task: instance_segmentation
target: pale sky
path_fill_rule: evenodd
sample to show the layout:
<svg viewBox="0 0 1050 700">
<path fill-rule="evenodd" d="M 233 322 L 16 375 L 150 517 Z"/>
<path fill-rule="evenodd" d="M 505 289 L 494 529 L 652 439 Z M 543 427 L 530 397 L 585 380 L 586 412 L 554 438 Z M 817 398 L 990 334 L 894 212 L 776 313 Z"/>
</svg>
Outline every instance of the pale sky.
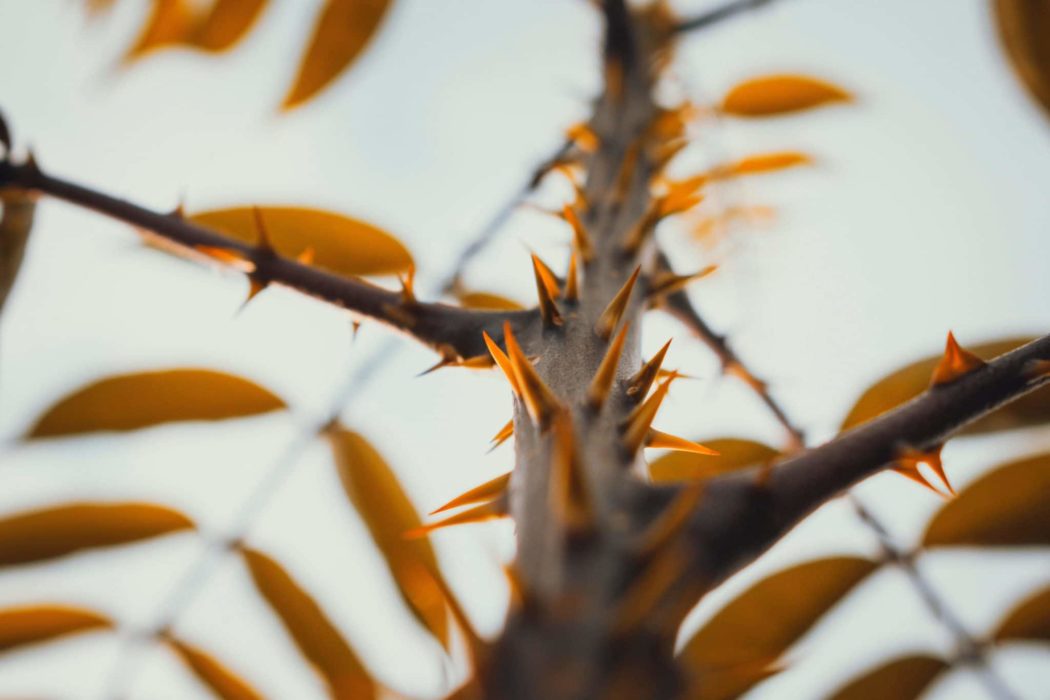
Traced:
<svg viewBox="0 0 1050 700">
<path fill-rule="evenodd" d="M 432 354 L 367 323 L 353 344 L 345 315 L 285 290 L 269 290 L 238 315 L 246 283 L 142 249 L 127 226 L 45 200 L 21 276 L 0 325 L 0 514 L 71 500 L 149 500 L 181 509 L 196 520 L 205 536 L 225 536 L 253 488 L 271 468 L 296 456 L 288 477 L 253 519 L 246 539 L 283 562 L 313 592 L 380 678 L 398 692 L 432 697 L 446 671 L 399 602 L 359 520 L 347 506 L 322 444 L 301 437 L 332 405 L 351 373 L 378 353 L 394 356 L 350 393 L 341 418 L 381 449 L 424 512 L 512 466 L 510 445 L 486 455 L 487 441 L 510 415 L 506 386 L 495 375 L 449 370 L 416 379 Z M 770 8 L 683 42 L 674 68 L 680 94 L 704 105 L 749 75 L 794 70 L 827 78 L 856 93 L 856 105 L 755 124 L 704 121 L 678 170 L 765 150 L 800 149 L 818 160 L 812 169 L 739 183 L 719 193 L 716 204 L 775 206 L 776 224 L 741 228 L 716 252 L 721 270 L 692 290 L 699 306 L 732 341 L 815 442 L 829 437 L 865 386 L 903 363 L 938 351 L 949 328 L 965 343 L 1049 328 L 1050 128 L 1010 75 L 994 36 L 987 4 L 978 0 L 781 0 Z M 221 58 L 168 50 L 125 70 L 116 65 L 144 17 L 147 2 L 122 0 L 112 13 L 89 22 L 77 0 L 0 0 L 0 103 L 19 145 L 32 145 L 45 169 L 158 208 L 277 203 L 323 207 L 366 219 L 396 234 L 416 255 L 421 290 L 433 289 L 465 242 L 560 142 L 564 129 L 584 116 L 597 84 L 598 17 L 583 0 L 399 0 L 360 63 L 321 98 L 288 116 L 276 113 L 320 1 L 273 2 L 248 40 Z M 223 424 L 169 426 L 139 433 L 22 445 L 16 439 L 56 397 L 105 374 L 173 366 L 208 366 L 252 378 L 288 399 L 291 413 Z M 749 699 L 819 698 L 862 670 L 903 652 L 950 650 L 949 639 L 896 572 L 888 569 L 863 587 L 791 652 L 792 669 L 755 690 Z M 54 600 L 98 607 L 134 630 L 159 618 L 176 583 L 201 556 L 201 538 L 182 536 L 0 572 L 0 606 Z M 238 561 L 225 559 L 209 572 L 175 627 L 276 698 L 322 698 L 323 690 L 254 591 Z M 131 669 L 128 697 L 158 700 L 208 696 L 168 653 L 158 647 L 127 663 L 119 636 L 95 634 L 0 657 L 0 695 L 98 699 L 111 690 L 116 668 Z M 701 380 L 677 383 L 659 422 L 661 429 L 695 438 L 730 435 L 778 441 L 777 427 L 744 387 L 718 378 L 716 361 L 675 323 L 655 313 L 645 326 L 646 353 L 676 336 L 668 362 Z M 1006 609 L 1050 580 L 1050 555 L 956 553 L 925 557 L 920 564 L 975 636 L 987 633 Z M 495 632 L 505 592 L 494 562 L 513 551 L 508 525 L 465 527 L 434 538 L 449 578 L 484 631 Z M 695 625 L 759 575 L 822 554 L 875 553 L 873 538 L 838 501 L 824 508 L 748 571 L 705 600 L 691 622 Z M 528 247 L 564 267 L 566 230 L 538 214 L 523 209 L 467 275 L 471 284 L 526 300 L 533 294 Z M 884 474 L 857 489 L 905 546 L 915 542 L 939 501 L 900 477 Z M 945 457 L 951 479 L 963 487 L 996 463 L 1050 446 L 1050 433 L 1032 432 L 949 444 Z M 995 666 L 1021 698 L 1043 698 L 1050 676 L 1048 652 L 1031 648 L 997 652 Z M 670 224 L 660 233 L 683 271 L 715 258 Z M 927 696 L 934 700 L 985 698 L 967 671 L 946 676 Z M 682 13 L 713 3 L 681 1 Z"/>
</svg>

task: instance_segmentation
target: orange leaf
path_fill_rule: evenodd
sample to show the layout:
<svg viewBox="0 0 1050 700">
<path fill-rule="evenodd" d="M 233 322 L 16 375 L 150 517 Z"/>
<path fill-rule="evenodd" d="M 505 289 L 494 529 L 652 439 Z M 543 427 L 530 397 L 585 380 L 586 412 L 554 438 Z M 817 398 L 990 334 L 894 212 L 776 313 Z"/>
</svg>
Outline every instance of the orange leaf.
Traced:
<svg viewBox="0 0 1050 700">
<path fill-rule="evenodd" d="M 280 619 L 305 658 L 309 660 L 325 680 L 332 696 L 338 700 L 359 700 L 378 697 L 378 688 L 350 647 L 313 598 L 298 585 L 280 564 L 261 552 L 244 548 L 242 552 L 256 587 Z"/>
<path fill-rule="evenodd" d="M 869 420 L 917 396 L 928 388 L 930 378 L 943 356 L 939 354 L 909 364 L 888 375 L 866 390 L 850 411 L 840 429 L 846 430 Z M 1050 391 L 1041 388 L 997 410 L 966 428 L 963 432 L 967 434 L 977 434 L 1042 424 L 1050 420 Z M 971 347 L 970 351 L 979 358 L 988 360 L 1032 341 L 1035 337 L 1015 337 L 984 343 Z"/>
<path fill-rule="evenodd" d="M 884 664 L 854 680 L 839 690 L 832 696 L 831 700 L 883 700 L 890 697 L 896 700 L 913 700 L 919 697 L 938 675 L 948 669 L 948 665 L 941 659 L 925 655 L 916 655 L 899 658 Z"/>
<path fill-rule="evenodd" d="M 129 431 L 176 421 L 204 421 L 253 416 L 286 407 L 283 400 L 258 385 L 240 377 L 211 370 L 195 369 L 174 369 L 111 376 L 87 385 L 64 397 L 42 416 L 28 434 L 29 438 L 55 437 L 102 431 Z"/>
<path fill-rule="evenodd" d="M 703 669 L 703 672 L 690 679 L 687 697 L 693 700 L 735 700 L 749 691 L 763 681 L 782 671 L 764 660 L 756 662 L 737 665 L 729 667 Z"/>
<path fill-rule="evenodd" d="M 84 503 L 66 505 L 23 513 L 0 520 L 0 566 L 26 563 L 55 558 L 86 549 L 124 544 L 194 528 L 194 523 L 181 513 L 156 505 L 136 503 L 97 504 Z"/>
<path fill-rule="evenodd" d="M 312 250 L 314 265 L 335 273 L 348 276 L 391 274 L 408 271 L 414 263 L 407 249 L 393 236 L 365 222 L 341 215 L 320 210 L 297 207 L 268 206 L 264 207 L 239 207 L 208 211 L 195 214 L 190 217 L 193 222 L 229 235 L 245 243 L 255 244 L 260 241 L 256 213 L 263 218 L 270 241 L 278 254 L 289 259 L 298 259 L 306 250 Z"/>
<path fill-rule="evenodd" d="M 216 53 L 232 48 L 251 28 L 266 5 L 267 0 L 215 0 L 208 6 L 192 0 L 153 0 L 151 14 L 139 37 L 123 59 L 128 63 L 158 49 L 175 46 L 181 46 Z"/>
<path fill-rule="evenodd" d="M 1050 642 L 1050 588 L 1046 588 L 1024 600 L 1012 609 L 998 627 L 994 634 L 994 639 L 1000 642 L 1013 640 Z"/>
<path fill-rule="evenodd" d="M 767 465 L 779 456 L 779 452 L 771 447 L 754 441 L 732 438 L 720 438 L 709 440 L 701 440 L 703 445 L 719 453 L 713 456 L 694 454 L 687 452 L 672 452 L 658 458 L 649 465 L 650 478 L 655 483 L 668 483 L 706 479 L 719 474 L 749 467 Z"/>
<path fill-rule="evenodd" d="M 32 225 L 35 211 L 35 199 L 28 194 L 19 190 L 0 188 L 0 308 L 1 310 L 18 274 Z"/>
<path fill-rule="evenodd" d="M 348 67 L 367 45 L 390 6 L 390 0 L 327 0 L 318 20 L 293 85 L 282 103 L 282 109 L 292 109 L 312 98 Z"/>
<path fill-rule="evenodd" d="M 1050 510 L 1046 501 L 1050 488 L 1050 455 L 1040 455 L 1001 466 L 970 485 L 953 500 L 945 504 L 928 525 L 923 541 L 926 546 L 1027 546 L 1050 545 Z"/>
<path fill-rule="evenodd" d="M 165 640 L 199 680 L 223 700 L 263 700 L 263 696 L 212 656 L 195 647 L 173 638 Z"/>
<path fill-rule="evenodd" d="M 456 296 L 462 307 L 471 309 L 490 310 L 519 310 L 524 308 L 520 303 L 500 295 L 484 292 L 476 291 L 474 292 L 459 292 Z"/>
<path fill-rule="evenodd" d="M 725 606 L 695 634 L 683 648 L 679 656 L 686 667 L 700 675 L 707 669 L 775 661 L 830 609 L 879 566 L 874 562 L 863 558 L 843 556 L 812 561 L 797 565 L 761 580 Z"/>
<path fill-rule="evenodd" d="M 1050 9 L 1045 2 L 1029 0 L 996 0 L 993 4 L 1000 39 L 1014 69 L 1031 95 L 1040 103 L 1046 113 L 1050 116 Z"/>
<path fill-rule="evenodd" d="M 784 151 L 753 155 L 730 164 L 716 167 L 711 172 L 711 178 L 721 178 L 769 173 L 797 166 L 812 164 L 812 158 L 806 154 L 792 151 Z"/>
<path fill-rule="evenodd" d="M 0 652 L 7 651 L 26 645 L 47 641 L 69 634 L 112 627 L 112 620 L 91 611 L 66 606 L 42 605 L 16 608 L 0 609 Z"/>
<path fill-rule="evenodd" d="M 340 479 L 347 496 L 364 521 L 384 558 L 407 604 L 420 622 L 445 646 L 449 642 L 447 613 L 442 592 L 433 582 L 440 574 L 435 554 L 427 539 L 407 540 L 403 535 L 422 526 L 421 519 L 390 468 L 376 450 L 360 435 L 344 428 L 335 428 L 328 433 Z M 429 572 L 431 576 L 419 576 L 420 565 Z"/>
<path fill-rule="evenodd" d="M 759 117 L 785 114 L 813 108 L 835 102 L 850 101 L 852 98 L 850 94 L 838 87 L 823 81 L 800 75 L 772 75 L 752 79 L 735 86 L 724 98 L 721 109 L 724 113 L 741 117 Z"/>
</svg>

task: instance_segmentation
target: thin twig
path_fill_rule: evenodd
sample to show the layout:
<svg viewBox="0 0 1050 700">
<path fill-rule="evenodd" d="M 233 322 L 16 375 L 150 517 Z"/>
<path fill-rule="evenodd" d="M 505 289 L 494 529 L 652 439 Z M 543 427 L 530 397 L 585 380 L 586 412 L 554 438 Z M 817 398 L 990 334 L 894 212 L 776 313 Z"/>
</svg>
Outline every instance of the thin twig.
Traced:
<svg viewBox="0 0 1050 700">
<path fill-rule="evenodd" d="M 721 6 L 697 16 L 679 21 L 674 28 L 674 33 L 683 33 L 695 31 L 709 27 L 739 14 L 770 4 L 773 0 L 732 0 Z"/>
</svg>

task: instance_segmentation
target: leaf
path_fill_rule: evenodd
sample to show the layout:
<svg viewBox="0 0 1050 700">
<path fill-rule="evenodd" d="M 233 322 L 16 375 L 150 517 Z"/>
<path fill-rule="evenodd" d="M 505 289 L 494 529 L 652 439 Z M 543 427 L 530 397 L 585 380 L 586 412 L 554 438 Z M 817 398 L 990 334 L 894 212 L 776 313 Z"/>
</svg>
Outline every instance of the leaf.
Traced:
<svg viewBox="0 0 1050 700">
<path fill-rule="evenodd" d="M 465 308 L 484 310 L 520 310 L 524 308 L 520 303 L 503 296 L 485 292 L 475 291 L 473 292 L 459 292 L 456 296 L 461 306 Z"/>
<path fill-rule="evenodd" d="M 344 428 L 334 428 L 329 434 L 338 473 L 346 495 L 365 523 L 385 560 L 407 604 L 420 622 L 445 646 L 449 642 L 447 613 L 442 591 L 435 581 L 440 575 L 436 557 L 428 539 L 406 539 L 404 534 L 422 527 L 421 519 L 390 468 L 376 450 L 360 435 Z M 420 575 L 421 565 L 430 575 Z"/>
<path fill-rule="evenodd" d="M 237 376 L 210 370 L 180 368 L 110 376 L 87 385 L 64 397 L 47 410 L 28 434 L 28 438 L 56 437 L 103 431 L 130 431 L 176 421 L 208 421 L 252 416 L 285 408 L 284 401 L 259 385 Z"/>
<path fill-rule="evenodd" d="M 707 669 L 690 679 L 689 689 L 686 696 L 692 700 L 734 700 L 743 695 L 760 683 L 780 672 L 780 668 L 772 666 L 764 660 L 757 662 L 716 669 Z"/>
<path fill-rule="evenodd" d="M 277 562 L 261 552 L 246 548 L 241 551 L 256 587 L 278 616 L 302 653 L 314 666 L 327 683 L 330 695 L 338 700 L 360 700 L 377 697 L 378 688 L 347 643 L 313 598 L 306 593 Z"/>
<path fill-rule="evenodd" d="M 9 188 L 0 188 L 0 207 L 2 211 L 0 218 L 0 309 L 1 311 L 9 293 L 13 286 L 22 262 L 33 222 L 36 203 L 32 196 L 20 190 Z"/>
<path fill-rule="evenodd" d="M 282 109 L 292 109 L 304 103 L 316 95 L 349 66 L 367 45 L 390 6 L 392 0 L 327 0 L 319 16 L 307 49 L 292 87 L 282 102 Z"/>
<path fill-rule="evenodd" d="M 879 667 L 854 680 L 839 690 L 832 696 L 831 700 L 883 700 L 890 697 L 896 700 L 913 700 L 919 697 L 935 678 L 949 667 L 942 659 L 924 655 L 915 655 L 898 658 Z"/>
<path fill-rule="evenodd" d="M 762 117 L 786 114 L 813 108 L 836 102 L 852 101 L 852 96 L 841 88 L 826 82 L 805 76 L 784 74 L 765 76 L 748 80 L 733 87 L 723 100 L 721 107 L 723 113 L 741 117 Z"/>
<path fill-rule="evenodd" d="M 970 485 L 955 498 L 944 505 L 928 525 L 923 541 L 925 546 L 1027 546 L 1050 545 L 1050 509 L 1046 500 L 1050 494 L 1050 453 L 1006 464 L 985 475 Z"/>
<path fill-rule="evenodd" d="M 707 479 L 719 474 L 758 465 L 767 465 L 781 454 L 772 447 L 753 441 L 734 438 L 718 438 L 701 441 L 704 445 L 718 452 L 718 455 L 711 456 L 682 452 L 672 452 L 664 455 L 653 461 L 649 466 L 650 479 L 655 483 L 669 483 Z"/>
<path fill-rule="evenodd" d="M 9 651 L 22 646 L 47 641 L 70 634 L 112 627 L 112 621 L 106 617 L 91 611 L 67 606 L 47 605 L 0 609 L 0 652 Z"/>
<path fill-rule="evenodd" d="M 1050 8 L 1044 0 L 995 0 L 994 5 L 995 17 L 1000 39 L 1014 70 L 1021 79 L 1028 91 L 1050 116 Z"/>
<path fill-rule="evenodd" d="M 1012 609 L 994 633 L 994 639 L 999 642 L 1014 640 L 1050 642 L 1050 588 L 1045 588 L 1026 599 Z"/>
<path fill-rule="evenodd" d="M 833 557 L 807 562 L 774 574 L 758 582 L 724 607 L 696 633 L 682 649 L 680 656 L 686 667 L 699 671 L 759 663 L 768 665 L 777 659 L 832 607 L 879 566 L 875 562 L 857 557 Z"/>
<path fill-rule="evenodd" d="M 217 53 L 230 49 L 250 30 L 267 4 L 267 0 L 214 0 L 209 5 L 193 0 L 153 0 L 151 14 L 139 37 L 125 56 L 125 62 L 131 62 L 159 49 L 179 46 Z"/>
<path fill-rule="evenodd" d="M 81 550 L 125 544 L 194 528 L 194 523 L 179 512 L 160 506 L 141 503 L 116 503 L 112 504 L 78 503 L 22 513 L 0 520 L 0 566 L 22 564 L 61 557 Z"/>
<path fill-rule="evenodd" d="M 257 243 L 260 238 L 256 211 L 263 221 L 270 241 L 278 254 L 289 259 L 298 259 L 304 252 L 312 251 L 314 265 L 345 276 L 393 274 L 409 270 L 414 265 L 410 253 L 399 241 L 387 233 L 365 222 L 334 213 L 308 208 L 271 206 L 267 207 L 239 207 L 201 212 L 190 217 L 195 223 L 227 234 L 246 243 Z"/>
<path fill-rule="evenodd" d="M 263 696 L 212 656 L 193 646 L 173 638 L 169 638 L 165 640 L 199 680 L 207 686 L 220 700 L 263 700 Z"/>
<path fill-rule="evenodd" d="M 846 430 L 869 420 L 919 395 L 927 389 L 934 371 L 944 355 L 938 354 L 909 364 L 888 375 L 866 390 L 852 408 L 843 423 L 840 430 Z M 979 434 L 1042 424 L 1050 420 L 1050 391 L 1042 389 L 1028 394 L 982 418 L 966 428 L 963 434 Z M 1012 337 L 971 346 L 967 349 L 981 359 L 988 360 L 1035 340 L 1035 337 Z"/>
<path fill-rule="evenodd" d="M 810 156 L 804 153 L 792 151 L 781 151 L 752 155 L 729 164 L 715 167 L 709 175 L 713 179 L 772 173 L 781 170 L 799 166 L 812 164 L 813 160 Z"/>
</svg>

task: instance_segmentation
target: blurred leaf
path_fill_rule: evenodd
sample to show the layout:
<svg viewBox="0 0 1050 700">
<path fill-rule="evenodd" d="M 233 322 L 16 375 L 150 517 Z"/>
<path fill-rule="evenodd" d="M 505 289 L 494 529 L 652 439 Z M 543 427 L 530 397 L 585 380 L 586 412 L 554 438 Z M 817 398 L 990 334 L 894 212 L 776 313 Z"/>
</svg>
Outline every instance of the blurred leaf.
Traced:
<svg viewBox="0 0 1050 700">
<path fill-rule="evenodd" d="M 814 161 L 810 156 L 804 153 L 792 151 L 783 151 L 752 155 L 726 165 L 718 166 L 712 169 L 711 174 L 712 179 L 770 173 L 789 168 L 810 164 Z"/>
<path fill-rule="evenodd" d="M 110 376 L 82 387 L 58 401 L 40 418 L 28 434 L 29 438 L 55 437 L 102 431 L 129 431 L 177 421 L 207 421 L 252 416 L 285 408 L 285 402 L 259 385 L 237 376 L 210 370 L 180 368 Z"/>
<path fill-rule="evenodd" d="M 485 310 L 519 310 L 525 308 L 522 304 L 503 296 L 485 292 L 476 291 L 472 292 L 460 292 L 456 296 L 461 306 L 465 308 Z"/>
<path fill-rule="evenodd" d="M 290 576 L 279 564 L 263 553 L 250 549 L 243 549 L 242 552 L 255 585 L 279 617 L 304 656 L 311 662 L 326 681 L 331 696 L 339 700 L 360 700 L 377 697 L 379 690 L 350 647 L 316 602 Z"/>
<path fill-rule="evenodd" d="M 106 617 L 88 610 L 65 606 L 47 605 L 0 609 L 0 652 L 7 651 L 26 645 L 47 641 L 69 634 L 112 627 L 112 622 Z"/>
<path fill-rule="evenodd" d="M 704 445 L 718 452 L 715 456 L 702 455 L 686 452 L 670 452 L 653 461 L 649 466 L 650 478 L 655 483 L 668 483 L 700 480 L 710 478 L 719 474 L 758 465 L 765 465 L 776 459 L 780 453 L 772 447 L 753 441 L 734 438 L 719 438 L 701 441 Z"/>
<path fill-rule="evenodd" d="M 367 223 L 348 217 L 320 210 L 295 207 L 239 207 L 197 213 L 189 218 L 197 224 L 220 231 L 246 243 L 255 244 L 260 240 L 257 213 L 263 222 L 270 241 L 279 255 L 293 260 L 306 253 L 312 253 L 314 265 L 338 274 L 349 276 L 390 274 L 407 271 L 414 264 L 410 253 L 399 241 L 387 233 Z"/>
<path fill-rule="evenodd" d="M 390 6 L 392 0 L 327 0 L 319 16 L 307 49 L 292 87 L 282 103 L 282 108 L 291 109 L 311 99 L 349 66 L 367 45 Z"/>
<path fill-rule="evenodd" d="M 996 21 L 1000 39 L 1004 46 L 1011 64 L 1029 92 L 1041 105 L 1045 112 L 1050 115 L 1050 5 L 1044 0 L 995 0 L 994 5 Z"/>
<path fill-rule="evenodd" d="M 809 109 L 835 102 L 851 101 L 852 97 L 849 93 L 832 84 L 806 76 L 796 75 L 772 75 L 752 79 L 739 84 L 730 90 L 723 100 L 720 110 L 724 113 L 740 117 L 760 117 L 780 115 Z"/>
<path fill-rule="evenodd" d="M 125 57 L 125 62 L 136 60 L 155 50 L 175 46 L 181 46 L 216 53 L 232 48 L 251 28 L 267 4 L 267 0 L 214 0 L 207 4 L 192 0 L 153 0 L 151 14 L 139 37 Z"/>
<path fill-rule="evenodd" d="M 949 667 L 942 659 L 921 655 L 903 657 L 889 662 L 857 678 L 836 692 L 830 700 L 883 700 L 889 698 L 896 700 L 913 700 L 919 697 L 936 677 Z"/>
<path fill-rule="evenodd" d="M 55 558 L 86 549 L 125 544 L 194 528 L 194 523 L 181 513 L 161 506 L 139 503 L 94 504 L 82 503 L 61 506 L 22 513 L 0 520 L 0 566 L 26 563 Z"/>
<path fill-rule="evenodd" d="M 1012 609 L 1000 624 L 994 635 L 994 639 L 999 642 L 1013 640 L 1050 642 L 1050 588 L 1045 588 L 1026 599 Z"/>
<path fill-rule="evenodd" d="M 680 657 L 684 665 L 701 673 L 707 669 L 719 669 L 759 663 L 767 666 L 778 658 L 830 609 L 878 566 L 875 562 L 857 557 L 833 557 L 807 562 L 774 574 L 758 582 L 725 606 L 694 635 L 681 651 Z"/>
<path fill-rule="evenodd" d="M 442 590 L 435 580 L 441 576 L 432 546 L 427 539 L 406 539 L 405 534 L 422 528 L 421 519 L 390 468 L 374 448 L 360 434 L 337 427 L 329 432 L 338 473 L 346 494 L 365 523 L 399 587 L 406 602 L 419 621 L 446 647 L 449 641 L 447 613 Z M 421 575 L 420 565 L 430 574 Z"/>
<path fill-rule="evenodd" d="M 36 203 L 32 196 L 20 190 L 3 187 L 0 191 L 0 207 L 2 211 L 0 218 L 0 309 L 1 311 L 9 293 L 13 286 L 22 262 L 33 222 Z"/>
<path fill-rule="evenodd" d="M 720 668 L 706 668 L 691 679 L 686 697 L 692 700 L 734 700 L 748 692 L 760 683 L 780 672 L 781 669 L 770 665 L 766 660 Z"/>
<path fill-rule="evenodd" d="M 173 638 L 168 638 L 167 642 L 200 681 L 213 691 L 216 696 L 222 700 L 263 700 L 263 696 L 210 655 L 197 648 Z"/>
<path fill-rule="evenodd" d="M 1041 455 L 1001 466 L 972 483 L 955 498 L 944 505 L 928 525 L 923 541 L 925 546 L 962 545 L 986 546 L 990 545 L 1007 546 L 1050 545 L 1050 506 L 1047 499 L 1050 494 L 1050 455 Z"/>
<path fill-rule="evenodd" d="M 943 356 L 939 354 L 909 364 L 888 375 L 866 390 L 850 411 L 841 428 L 846 430 L 869 420 L 919 395 L 928 388 L 934 370 Z M 981 419 L 966 428 L 963 434 L 977 434 L 1041 424 L 1050 421 L 1050 390 L 1042 389 L 1028 394 Z M 966 349 L 986 361 L 1032 341 L 1035 337 L 1015 337 L 984 343 Z"/>
</svg>

